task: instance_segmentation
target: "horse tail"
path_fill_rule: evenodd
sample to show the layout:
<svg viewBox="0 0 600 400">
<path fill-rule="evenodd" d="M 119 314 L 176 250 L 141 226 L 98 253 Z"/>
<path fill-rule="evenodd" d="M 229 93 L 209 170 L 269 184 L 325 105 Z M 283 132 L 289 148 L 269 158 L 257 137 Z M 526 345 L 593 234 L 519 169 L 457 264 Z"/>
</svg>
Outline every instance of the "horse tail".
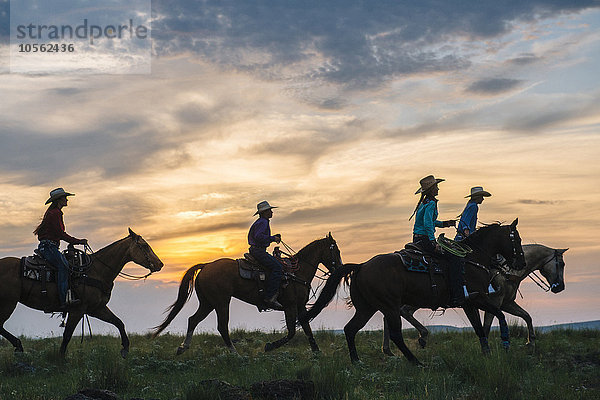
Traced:
<svg viewBox="0 0 600 400">
<path fill-rule="evenodd" d="M 344 264 L 344 265 L 336 269 L 327 280 L 318 298 L 309 310 L 299 316 L 298 321 L 301 324 L 306 323 L 315 318 L 331 301 L 337 292 L 337 288 L 343 278 L 348 279 L 350 275 L 358 269 L 361 264 Z"/>
<path fill-rule="evenodd" d="M 153 328 L 153 331 L 151 337 L 154 338 L 160 334 L 172 321 L 175 317 L 182 309 L 186 302 L 188 301 L 192 294 L 194 289 L 194 282 L 197 271 L 203 268 L 205 264 L 197 264 L 187 270 L 182 279 L 180 284 L 176 301 L 165 310 L 169 313 L 165 320 L 159 325 Z"/>
</svg>

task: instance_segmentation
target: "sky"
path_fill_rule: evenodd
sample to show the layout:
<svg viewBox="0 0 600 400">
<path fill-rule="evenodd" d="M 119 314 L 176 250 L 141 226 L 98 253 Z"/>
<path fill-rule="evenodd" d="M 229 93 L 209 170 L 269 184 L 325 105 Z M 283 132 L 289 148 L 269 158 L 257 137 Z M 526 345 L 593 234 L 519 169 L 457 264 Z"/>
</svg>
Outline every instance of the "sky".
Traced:
<svg viewBox="0 0 600 400">
<path fill-rule="evenodd" d="M 67 233 L 88 239 L 95 250 L 126 236 L 128 227 L 145 237 L 166 266 L 141 284 L 117 280 L 109 306 L 123 319 L 129 332 L 143 332 L 162 321 L 164 309 L 174 301 L 179 280 L 189 266 L 223 257 L 240 258 L 247 248 L 246 238 L 257 204 L 264 199 L 277 206 L 271 225 L 296 250 L 331 231 L 338 243 L 344 262 L 362 262 L 377 254 L 397 250 L 412 238 L 412 221 L 407 220 L 416 204 L 419 179 L 430 174 L 446 179 L 439 188 L 440 219 L 454 218 L 461 213 L 471 186 L 481 185 L 493 195 L 482 204 L 478 218 L 483 222 L 519 220 L 518 228 L 524 242 L 566 249 L 565 291 L 556 295 L 544 293 L 530 281 L 523 281 L 519 303 L 530 312 L 538 325 L 599 319 L 600 249 L 596 235 L 600 221 L 600 84 L 600 2 L 591 0 L 442 2 L 430 0 L 361 2 L 355 1 L 153 1 L 151 21 L 151 73 L 128 74 L 119 69 L 128 59 L 94 59 L 81 52 L 81 68 L 97 65 L 104 73 L 39 69 L 36 73 L 11 73 L 9 58 L 9 1 L 0 1 L 0 193 L 0 257 L 30 255 L 38 243 L 32 232 L 44 213 L 49 191 L 59 186 L 74 194 L 65 210 Z M 15 333 L 35 336 L 61 333 L 56 320 L 20 305 L 5 326 Z M 233 301 L 230 327 L 270 330 L 283 327 L 282 313 L 259 314 L 250 306 Z M 341 329 L 353 313 L 344 307 L 343 294 L 312 326 Z M 430 319 L 427 310 L 417 314 L 424 323 L 467 325 L 465 316 L 453 311 Z M 169 329 L 181 333 L 196 305 L 194 297 Z M 213 313 L 197 329 L 217 333 Z M 116 334 L 116 329 L 95 321 L 94 329 Z M 142 275 L 144 269 L 128 263 L 125 272 Z M 376 316 L 368 327 L 379 328 L 382 321 Z"/>
</svg>

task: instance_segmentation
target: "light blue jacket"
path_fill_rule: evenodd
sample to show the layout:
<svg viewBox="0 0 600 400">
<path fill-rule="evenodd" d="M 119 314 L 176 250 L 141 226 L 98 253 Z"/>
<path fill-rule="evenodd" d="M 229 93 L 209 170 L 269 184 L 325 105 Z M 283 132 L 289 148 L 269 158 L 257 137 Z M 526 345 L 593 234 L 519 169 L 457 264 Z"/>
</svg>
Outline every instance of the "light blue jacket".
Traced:
<svg viewBox="0 0 600 400">
<path fill-rule="evenodd" d="M 437 200 L 424 199 L 422 203 L 419 205 L 416 213 L 414 226 L 413 230 L 413 234 L 424 235 L 428 236 L 429 240 L 434 241 L 435 239 L 435 227 L 441 227 L 443 226 L 442 222 L 437 220 L 438 215 Z"/>
</svg>

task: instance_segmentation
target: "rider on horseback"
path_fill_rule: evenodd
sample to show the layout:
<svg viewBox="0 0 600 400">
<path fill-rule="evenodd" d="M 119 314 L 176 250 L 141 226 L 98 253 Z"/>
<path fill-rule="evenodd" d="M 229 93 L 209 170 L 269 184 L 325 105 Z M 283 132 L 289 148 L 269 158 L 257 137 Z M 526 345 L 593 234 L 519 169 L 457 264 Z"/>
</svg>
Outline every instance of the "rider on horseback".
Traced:
<svg viewBox="0 0 600 400">
<path fill-rule="evenodd" d="M 50 263 L 58 269 L 57 283 L 60 303 L 63 310 L 68 306 L 77 302 L 79 300 L 73 300 L 67 304 L 68 276 L 68 263 L 65 257 L 59 250 L 60 241 L 63 240 L 71 244 L 87 244 L 87 239 L 78 239 L 68 235 L 65 231 L 62 208 L 67 206 L 68 197 L 75 194 L 65 192 L 63 188 L 58 188 L 50 191 L 50 197 L 45 204 L 51 203 L 44 215 L 42 221 L 34 231 L 40 242 L 38 248 L 39 253 Z"/>
<path fill-rule="evenodd" d="M 437 220 L 438 214 L 437 201 L 436 197 L 439 192 L 438 184 L 445 179 L 436 179 L 433 175 L 429 175 L 420 180 L 420 187 L 414 194 L 422 194 L 413 214 L 409 219 L 415 216 L 415 221 L 413 231 L 413 242 L 427 252 L 434 253 L 445 256 L 450 265 L 450 287 L 451 297 L 449 306 L 453 307 L 460 306 L 464 301 L 463 284 L 462 261 L 460 258 L 449 253 L 443 253 L 435 238 L 435 227 L 448 227 L 455 226 L 456 220 L 441 221 Z"/>
<path fill-rule="evenodd" d="M 476 230 L 477 220 L 477 216 L 479 208 L 478 205 L 482 203 L 485 197 L 491 197 L 490 193 L 486 191 L 480 186 L 471 187 L 471 194 L 464 198 L 471 198 L 467 203 L 461 215 L 457 230 L 457 234 L 454 240 L 458 241 L 464 239 Z"/>
<path fill-rule="evenodd" d="M 271 235 L 269 220 L 273 215 L 272 209 L 277 207 L 271 206 L 267 201 L 263 201 L 257 204 L 257 211 L 254 215 L 259 214 L 259 218 L 254 222 L 250 229 L 248 234 L 249 252 L 260 264 L 270 269 L 264 301 L 267 306 L 274 309 L 283 309 L 282 305 L 277 300 L 279 287 L 283 274 L 283 267 L 280 262 L 266 251 L 271 242 L 281 243 L 281 234 Z"/>
</svg>

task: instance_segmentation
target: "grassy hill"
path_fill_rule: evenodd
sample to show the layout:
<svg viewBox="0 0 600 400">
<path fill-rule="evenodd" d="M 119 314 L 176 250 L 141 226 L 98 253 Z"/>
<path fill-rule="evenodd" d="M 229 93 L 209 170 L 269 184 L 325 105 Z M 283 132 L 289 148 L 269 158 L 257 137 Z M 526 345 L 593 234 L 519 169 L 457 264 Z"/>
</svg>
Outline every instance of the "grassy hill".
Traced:
<svg viewBox="0 0 600 400">
<path fill-rule="evenodd" d="M 23 338 L 25 353 L 15 355 L 6 340 L 0 341 L 0 400 L 35 400 L 62 399 L 84 388 L 108 389 L 117 393 L 120 399 L 219 399 L 218 394 L 199 384 L 201 380 L 216 379 L 247 389 L 256 382 L 280 379 L 300 379 L 314 382 L 314 399 L 325 399 L 593 399 L 600 399 L 600 330 L 557 330 L 539 333 L 536 350 L 524 347 L 526 332 L 522 327 L 512 327 L 512 348 L 507 352 L 500 348 L 497 333 L 491 333 L 492 355 L 481 355 L 477 338 L 470 332 L 438 332 L 433 334 L 426 349 L 417 349 L 415 331 L 407 331 L 407 344 L 425 366 L 414 367 L 402 357 L 386 357 L 380 352 L 381 332 L 358 333 L 357 342 L 362 364 L 350 365 L 344 336 L 328 332 L 317 332 L 316 338 L 322 352 L 315 356 L 310 350 L 306 339 L 301 332 L 289 345 L 270 353 L 263 353 L 264 343 L 281 337 L 281 333 L 269 333 L 237 331 L 232 333 L 240 355 L 231 354 L 223 347 L 221 338 L 217 335 L 201 334 L 195 336 L 190 350 L 179 357 L 174 354 L 183 337 L 165 335 L 153 340 L 140 336 L 131 336 L 132 348 L 126 361 L 119 357 L 120 343 L 119 338 L 103 336 L 86 339 L 82 343 L 74 336 L 65 361 L 58 357 L 59 338 L 31 340 Z"/>
</svg>

